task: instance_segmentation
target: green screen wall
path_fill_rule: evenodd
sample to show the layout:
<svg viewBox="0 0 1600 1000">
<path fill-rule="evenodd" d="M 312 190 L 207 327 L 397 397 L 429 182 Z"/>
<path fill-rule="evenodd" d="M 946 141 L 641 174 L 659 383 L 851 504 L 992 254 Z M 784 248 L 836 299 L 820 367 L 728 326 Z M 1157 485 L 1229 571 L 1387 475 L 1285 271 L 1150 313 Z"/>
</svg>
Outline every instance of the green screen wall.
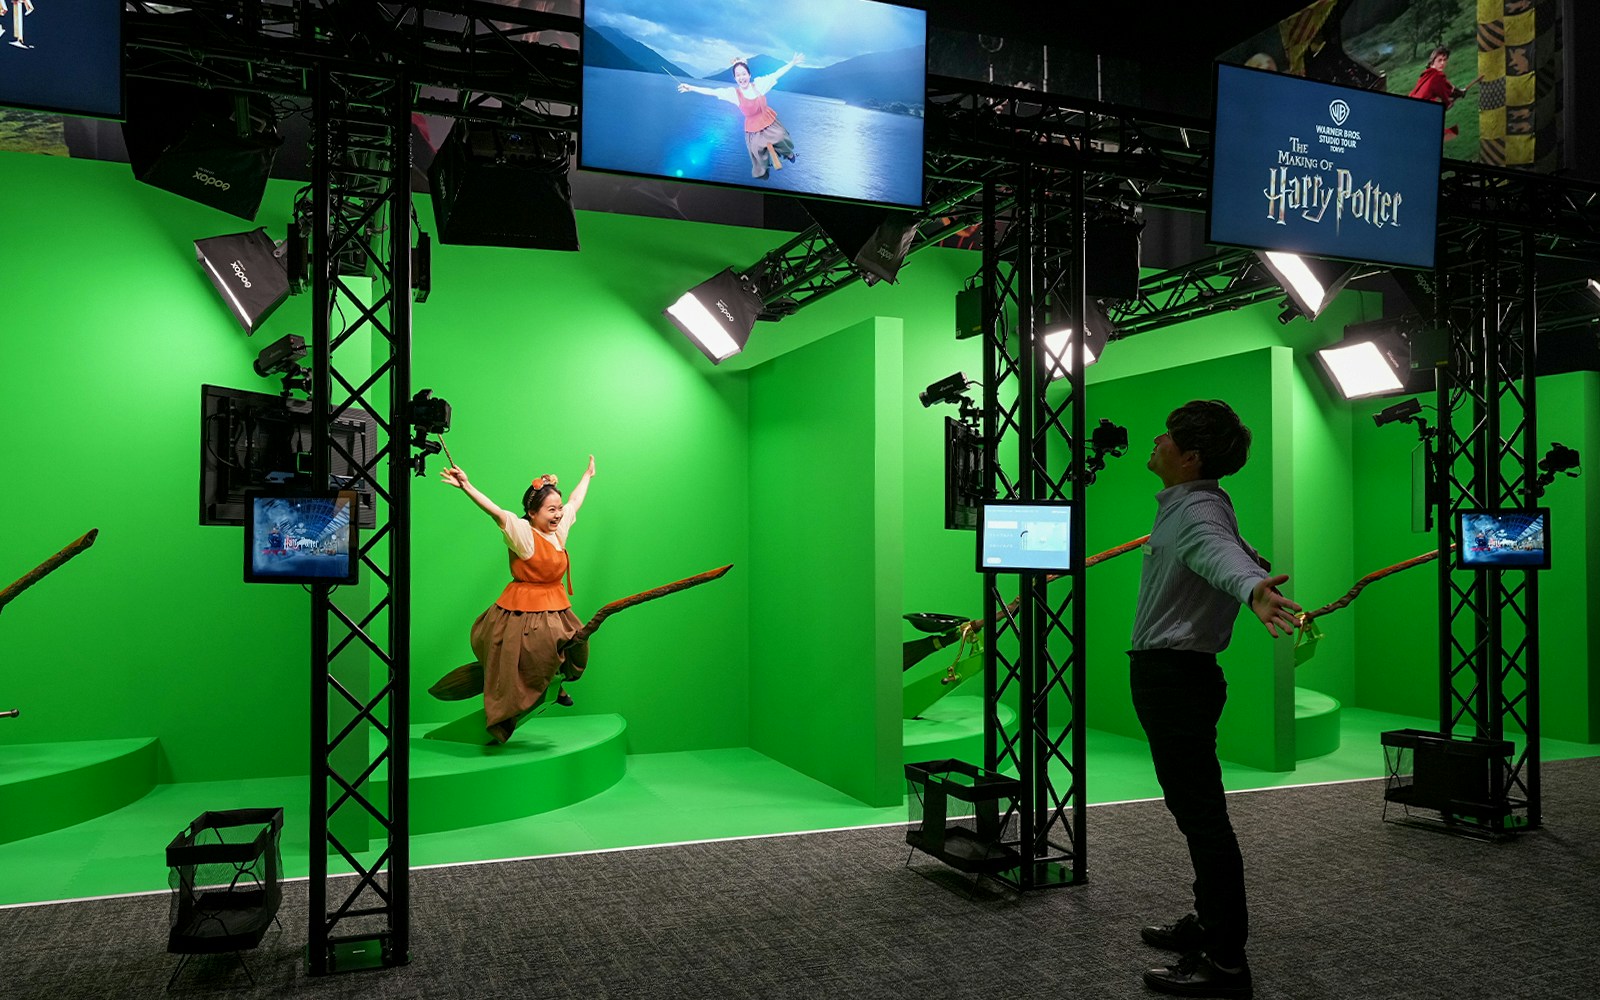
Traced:
<svg viewBox="0 0 1600 1000">
<path fill-rule="evenodd" d="M 755 368 L 751 377 L 751 444 L 752 594 L 750 638 L 752 747 L 874 805 L 898 802 L 902 794 L 900 659 L 903 550 L 901 440 L 902 352 L 900 322 L 880 319 L 862 323 Z"/>
<path fill-rule="evenodd" d="M 942 407 L 922 408 L 916 392 L 953 371 L 981 372 L 980 342 L 954 340 L 954 294 L 979 265 L 971 251 L 929 249 L 906 266 L 897 285 L 849 286 L 778 324 L 758 324 L 748 352 L 714 368 L 660 317 L 661 306 L 713 272 L 758 260 L 783 234 L 678 221 L 580 212 L 581 254 L 435 246 L 432 297 L 414 310 L 414 383 L 452 401 L 451 451 L 488 495 L 511 507 L 533 474 L 556 472 L 569 487 L 594 453 L 599 473 L 573 536 L 575 608 L 582 617 L 608 600 L 721 564 L 735 565 L 721 582 L 619 615 L 596 636 L 590 674 L 573 689 L 577 712 L 624 714 L 633 752 L 752 745 L 871 802 L 897 795 L 898 651 L 904 611 L 981 612 L 970 533 L 942 528 Z M 9 582 L 93 526 L 102 530 L 96 546 L 6 608 L 0 621 L 0 706 L 24 709 L 0 728 L 4 743 L 160 736 L 162 780 L 200 780 L 305 772 L 309 601 L 299 588 L 243 585 L 238 530 L 198 526 L 199 385 L 276 391 L 250 369 L 260 348 L 288 333 L 309 334 L 309 301 L 292 298 L 253 339 L 244 336 L 199 273 L 190 241 L 251 225 L 133 181 L 125 165 L 0 152 L 9 195 L 0 241 L 11 253 L 0 330 L 0 416 L 13 431 L 14 477 L 0 495 L 9 540 L 0 549 L 0 581 Z M 1147 531 L 1153 492 L 1142 458 L 1160 399 L 1221 394 L 1247 410 L 1261 449 L 1234 489 L 1247 535 L 1278 559 L 1292 553 L 1292 594 L 1311 604 L 1333 599 L 1362 573 L 1429 547 L 1409 530 L 1409 430 L 1371 427 L 1375 405 L 1331 401 L 1308 356 L 1368 312 L 1368 300 L 1347 292 L 1319 323 L 1282 326 L 1261 306 L 1115 342 L 1089 374 L 1088 416 L 1128 423 L 1135 446 L 1090 492 L 1091 548 Z M 468 657 L 467 629 L 506 580 L 505 551 L 489 520 L 437 479 L 438 459 L 413 484 L 413 714 L 420 725 L 448 722 L 465 708 L 428 699 L 425 687 Z M 843 449 L 851 463 L 802 471 L 840 485 L 840 519 L 872 553 L 871 573 L 851 582 L 852 651 L 820 666 L 831 682 L 809 686 L 764 656 L 802 658 L 804 646 L 785 642 L 770 600 L 800 523 L 817 516 L 784 481 L 794 454 L 824 460 Z M 1431 582 L 1423 572 L 1387 582 L 1328 625 L 1329 637 L 1293 679 L 1357 704 L 1428 716 L 1437 702 Z M 1588 545 L 1600 484 L 1589 477 L 1552 486 L 1558 561 L 1545 586 L 1546 731 L 1594 739 L 1600 690 L 1593 680 L 1600 585 Z M 1131 616 L 1133 556 L 1091 576 L 1091 725 L 1127 731 L 1125 672 L 1115 665 Z M 1594 373 L 1541 381 L 1541 434 L 1593 454 L 1600 446 Z M 1240 759 L 1280 767 L 1283 704 L 1268 711 L 1238 691 L 1229 726 L 1272 748 L 1272 759 L 1226 744 Z M 295 185 L 273 181 L 258 220 L 273 230 L 288 218 Z M 1284 665 L 1275 659 L 1238 668 L 1281 687 Z M 1266 657 L 1275 646 L 1252 634 L 1229 653 Z M 852 719 L 847 731 L 817 731 L 821 718 Z M 831 734 L 845 740 L 835 753 L 807 745 Z"/>
</svg>

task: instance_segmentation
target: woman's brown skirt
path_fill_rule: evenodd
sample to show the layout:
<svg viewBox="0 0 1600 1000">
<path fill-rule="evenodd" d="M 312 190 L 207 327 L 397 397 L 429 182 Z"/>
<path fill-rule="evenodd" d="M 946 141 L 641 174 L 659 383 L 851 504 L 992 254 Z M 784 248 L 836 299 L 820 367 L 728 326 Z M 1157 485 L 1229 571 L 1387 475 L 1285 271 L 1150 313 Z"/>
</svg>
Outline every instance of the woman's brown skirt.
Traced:
<svg viewBox="0 0 1600 1000">
<path fill-rule="evenodd" d="M 752 175 L 756 178 L 764 178 L 768 175 L 770 167 L 777 165 L 768 154 L 768 147 L 781 158 L 794 160 L 794 146 L 791 136 L 780 122 L 776 122 L 759 131 L 745 133 L 746 146 L 752 162 Z"/>
<path fill-rule="evenodd" d="M 510 737 L 520 719 L 542 702 L 558 670 L 567 681 L 578 680 L 584 667 L 569 663 L 560 647 L 583 627 L 571 610 L 516 612 L 492 605 L 473 624 L 470 635 L 471 648 L 484 673 L 484 702 L 487 731 L 496 742 L 503 743 Z"/>
</svg>

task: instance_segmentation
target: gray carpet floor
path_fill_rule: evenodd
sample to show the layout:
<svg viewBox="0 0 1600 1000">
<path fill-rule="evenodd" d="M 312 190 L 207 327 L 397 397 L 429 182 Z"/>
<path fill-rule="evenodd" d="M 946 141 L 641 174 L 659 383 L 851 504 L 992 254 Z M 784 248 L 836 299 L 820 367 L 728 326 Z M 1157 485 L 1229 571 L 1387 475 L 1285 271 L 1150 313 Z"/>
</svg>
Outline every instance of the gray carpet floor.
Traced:
<svg viewBox="0 0 1600 1000">
<path fill-rule="evenodd" d="M 1021 895 L 969 880 L 920 853 L 910 859 L 898 827 L 571 856 L 413 872 L 412 961 L 402 967 L 313 978 L 304 974 L 305 883 L 286 885 L 282 921 L 247 958 L 255 987 L 231 956 L 198 957 L 182 972 L 171 993 L 174 997 L 771 998 L 1031 997 L 1148 998 L 1139 973 L 1168 958 L 1138 941 L 1139 924 L 1179 916 L 1188 909 L 1188 855 L 1162 804 L 1144 801 L 1089 810 L 1089 880 L 1085 885 Z M 1526 998 L 1580 1000 L 1600 996 L 1593 964 L 1600 933 L 1600 758 L 1545 765 L 1543 829 L 1491 843 L 1381 821 L 1382 781 L 1272 790 L 1230 796 L 1230 807 L 1246 855 L 1252 919 L 1250 955 L 1258 998 Z M 160 997 L 178 959 L 165 953 L 168 898 L 144 896 L 0 910 L 0 998 Z"/>
</svg>

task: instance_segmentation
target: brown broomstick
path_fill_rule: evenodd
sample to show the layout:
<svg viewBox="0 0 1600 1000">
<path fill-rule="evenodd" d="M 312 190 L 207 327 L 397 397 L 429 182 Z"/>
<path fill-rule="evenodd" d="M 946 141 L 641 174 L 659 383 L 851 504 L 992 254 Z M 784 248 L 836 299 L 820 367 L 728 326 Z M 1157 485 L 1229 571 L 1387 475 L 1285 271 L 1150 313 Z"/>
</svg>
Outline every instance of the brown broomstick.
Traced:
<svg viewBox="0 0 1600 1000">
<path fill-rule="evenodd" d="M 974 630 L 982 629 L 981 620 L 974 619 L 956 626 L 944 632 L 905 641 L 903 645 L 903 671 L 907 671 L 937 650 L 956 643 L 966 641 Z M 1085 567 L 1092 566 L 1137 548 L 1148 540 L 1149 535 L 1144 535 L 1086 558 Z M 1006 617 L 1014 615 L 1020 605 L 1020 597 L 1007 604 L 1005 611 Z M 1046 577 L 1047 584 L 1060 578 L 1065 574 L 1052 574 Z"/>
<path fill-rule="evenodd" d="M 92 529 L 46 560 L 0 592 L 0 610 L 26 590 L 68 561 L 91 546 L 97 537 L 98 529 Z"/>
<path fill-rule="evenodd" d="M 610 602 L 597 611 L 573 636 L 558 648 L 575 667 L 582 668 L 587 664 L 588 640 L 609 616 L 625 609 L 720 578 L 733 568 L 731 564 Z M 463 700 L 483 693 L 483 672 L 481 664 L 475 661 L 450 671 L 429 689 L 429 693 L 440 700 Z"/>
<path fill-rule="evenodd" d="M 1087 557 L 1084 564 L 1086 568 L 1136 549 L 1147 541 L 1151 537 L 1147 534 Z M 1005 606 L 1005 616 L 1009 617 L 1015 614 L 1020 604 L 1020 596 Z M 1051 574 L 1044 579 L 1047 584 L 1061 578 L 1067 574 Z"/>
<path fill-rule="evenodd" d="M 1303 630 L 1315 619 L 1336 610 L 1342 609 L 1352 602 L 1361 591 L 1368 585 L 1393 574 L 1436 559 L 1440 552 L 1434 550 L 1393 565 L 1372 572 L 1363 577 L 1341 598 L 1324 606 L 1300 615 L 1300 626 Z M 1452 551 L 1455 547 L 1453 542 L 1449 547 Z"/>
</svg>

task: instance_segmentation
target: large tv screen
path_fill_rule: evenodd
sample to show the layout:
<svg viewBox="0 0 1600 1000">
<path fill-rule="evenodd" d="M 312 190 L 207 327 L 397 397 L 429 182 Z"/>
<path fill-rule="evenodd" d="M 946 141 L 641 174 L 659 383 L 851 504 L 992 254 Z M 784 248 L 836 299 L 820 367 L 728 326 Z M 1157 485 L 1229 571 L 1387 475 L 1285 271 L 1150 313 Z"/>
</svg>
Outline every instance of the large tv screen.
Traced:
<svg viewBox="0 0 1600 1000">
<path fill-rule="evenodd" d="M 911 208 L 922 207 L 927 28 L 926 12 L 871 0 L 808 0 L 804 4 L 746 0 L 694 3 L 677 0 L 586 0 L 583 13 L 582 82 L 579 165 L 583 168 Z"/>
<path fill-rule="evenodd" d="M 22 0 L 0 0 L 0 105 L 35 110 L 107 118 L 122 118 L 122 0 L 78 0 L 70 3 Z"/>
<path fill-rule="evenodd" d="M 1219 63 L 1216 68 L 1211 195 L 1208 214 L 1209 242 L 1419 268 L 1433 267 L 1444 110 L 1440 104 Z"/>
</svg>

